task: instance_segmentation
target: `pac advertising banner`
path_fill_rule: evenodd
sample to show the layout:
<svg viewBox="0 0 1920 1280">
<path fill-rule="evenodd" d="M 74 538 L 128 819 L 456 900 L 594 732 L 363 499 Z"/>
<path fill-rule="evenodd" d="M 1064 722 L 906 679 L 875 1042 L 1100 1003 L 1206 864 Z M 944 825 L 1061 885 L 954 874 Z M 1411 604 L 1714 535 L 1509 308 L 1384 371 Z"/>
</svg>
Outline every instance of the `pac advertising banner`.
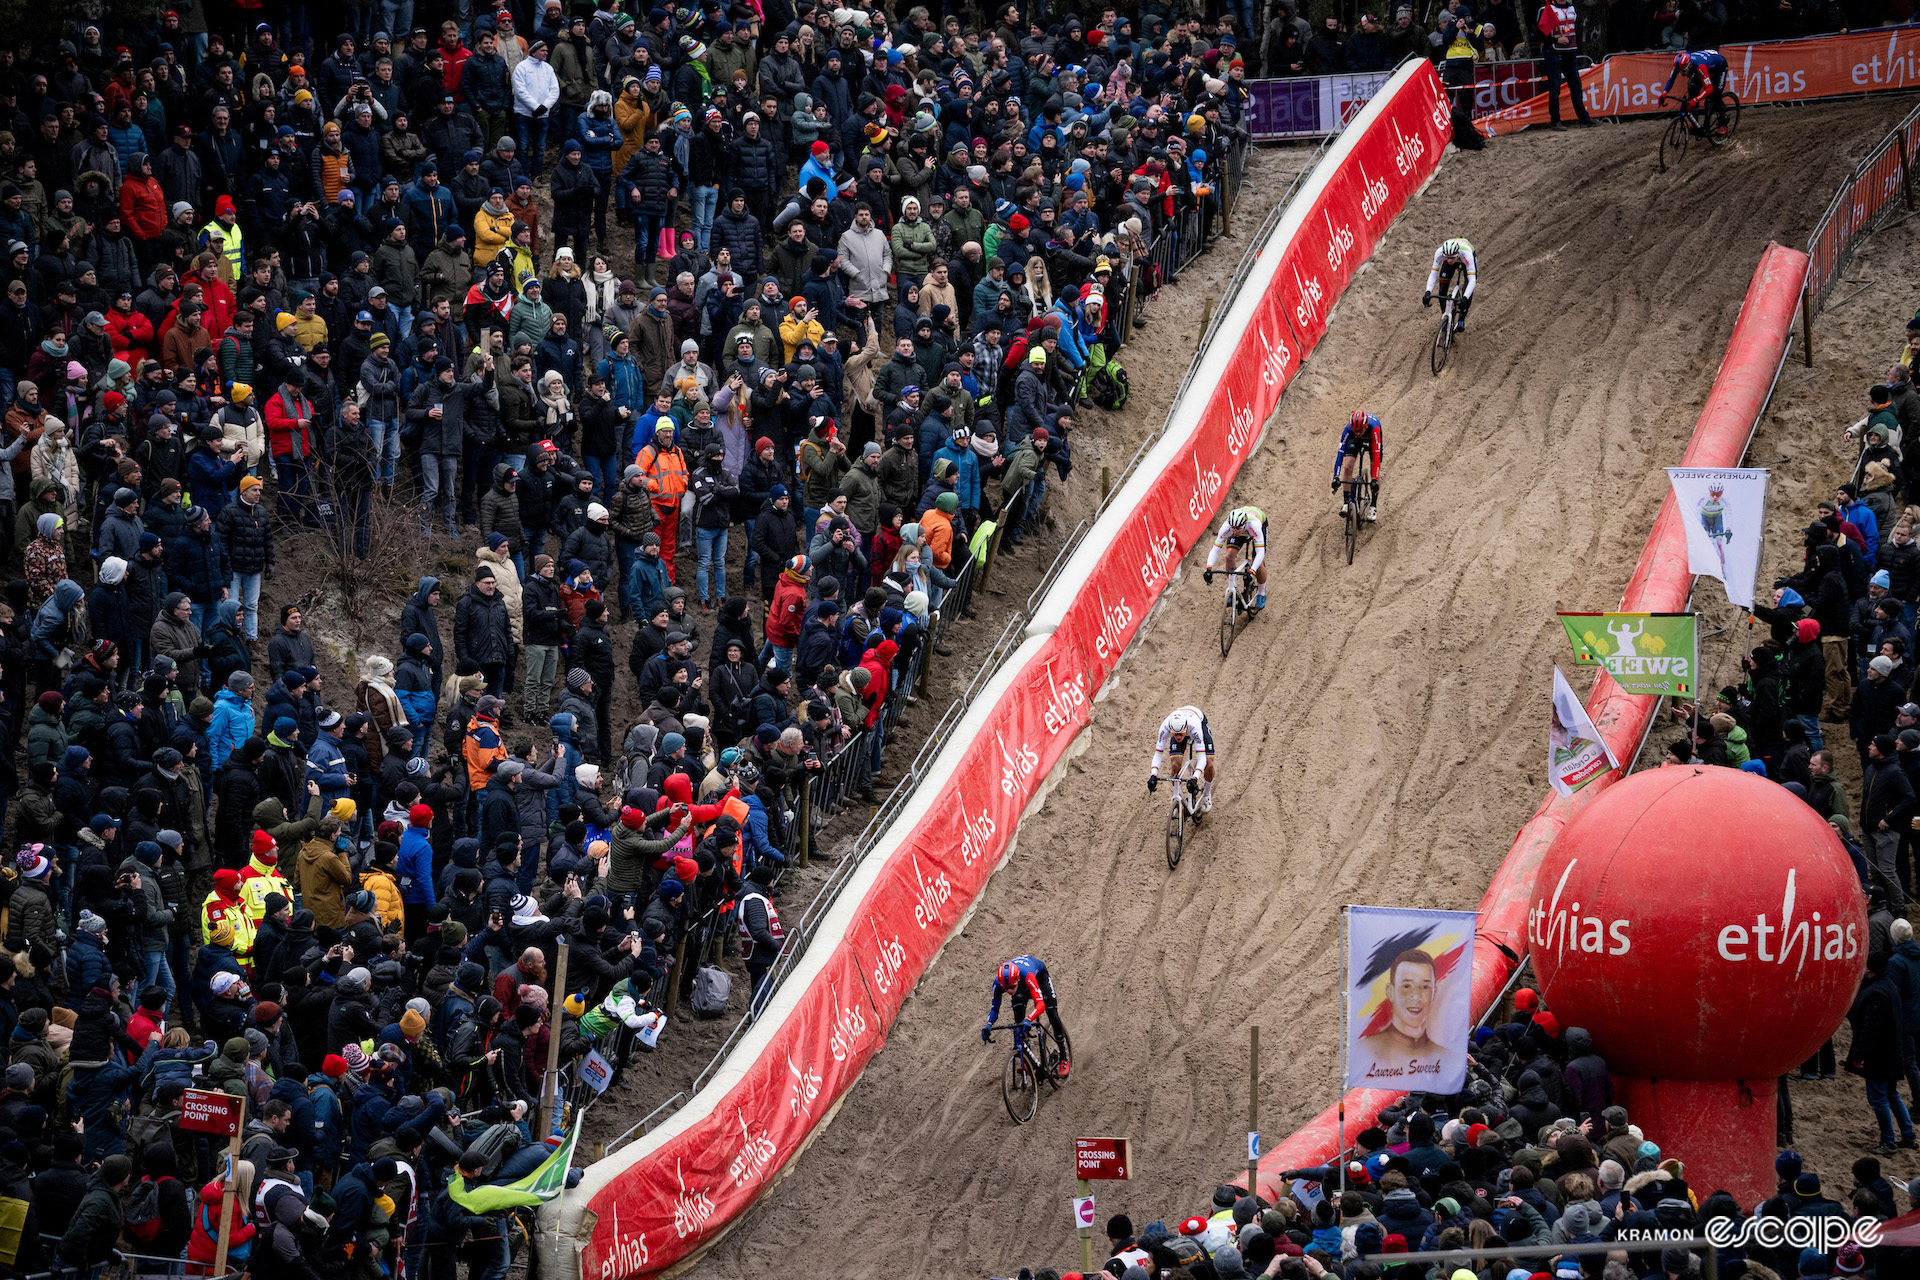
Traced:
<svg viewBox="0 0 1920 1280">
<path fill-rule="evenodd" d="M 1729 68 L 1726 84 L 1746 107 L 1831 97 L 1854 97 L 1868 92 L 1920 86 L 1920 27 L 1910 25 L 1795 40 L 1720 46 Z M 1581 72 L 1580 82 L 1590 114 L 1613 116 L 1655 114 L 1673 109 L 1673 104 L 1659 99 L 1674 69 L 1670 51 L 1611 55 L 1594 67 Z M 1549 118 L 1544 92 L 1480 120 L 1483 129 L 1494 134 L 1510 133 Z M 1563 112 L 1570 110 L 1570 89 L 1563 88 Z"/>
<path fill-rule="evenodd" d="M 1472 1027 L 1471 1000 L 1472 954 L 1476 913 L 1351 906 L 1347 910 L 1347 973 L 1348 1031 L 1346 1082 L 1349 1087 L 1455 1092 L 1464 1086 Z"/>
<path fill-rule="evenodd" d="M 1668 467 L 1667 471 L 1685 527 L 1689 572 L 1718 578 L 1723 581 L 1729 602 L 1751 611 L 1759 560 L 1768 473 L 1765 469 Z"/>
<path fill-rule="evenodd" d="M 1555 791 L 1567 798 L 1598 777 L 1619 766 L 1610 747 L 1594 725 L 1585 707 L 1568 684 L 1556 664 L 1552 700 L 1552 716 L 1549 737 L 1549 781 Z"/>
<path fill-rule="evenodd" d="M 1557 614 L 1574 648 L 1576 665 L 1604 667 L 1628 694 L 1690 697 L 1694 694 L 1697 671 L 1697 617 L 1690 613 L 1666 614 L 1644 613 L 1562 613 Z"/>
<path fill-rule="evenodd" d="M 1249 105 L 1247 115 L 1252 137 L 1257 141 L 1323 136 L 1338 133 L 1391 77 L 1391 72 L 1314 76 L 1249 81 Z"/>
</svg>

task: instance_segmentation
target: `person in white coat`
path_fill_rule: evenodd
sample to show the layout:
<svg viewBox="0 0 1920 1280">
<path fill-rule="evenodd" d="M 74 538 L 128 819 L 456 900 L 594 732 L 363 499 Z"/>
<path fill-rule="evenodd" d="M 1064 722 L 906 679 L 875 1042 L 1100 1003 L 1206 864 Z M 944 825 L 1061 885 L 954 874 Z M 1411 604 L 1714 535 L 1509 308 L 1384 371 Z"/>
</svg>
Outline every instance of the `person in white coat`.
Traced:
<svg viewBox="0 0 1920 1280">
<path fill-rule="evenodd" d="M 517 64 L 511 72 L 514 116 L 518 146 L 531 177 L 537 180 L 543 175 L 549 119 L 560 93 L 559 81 L 549 62 L 549 51 L 546 41 L 537 39 L 529 46 L 528 56 Z"/>
<path fill-rule="evenodd" d="M 885 306 L 890 299 L 889 282 L 893 259 L 889 236 L 876 226 L 872 210 L 863 203 L 856 211 L 853 224 L 842 236 L 839 243 L 843 272 L 850 277 L 849 297 L 865 302 L 869 308 Z"/>
</svg>

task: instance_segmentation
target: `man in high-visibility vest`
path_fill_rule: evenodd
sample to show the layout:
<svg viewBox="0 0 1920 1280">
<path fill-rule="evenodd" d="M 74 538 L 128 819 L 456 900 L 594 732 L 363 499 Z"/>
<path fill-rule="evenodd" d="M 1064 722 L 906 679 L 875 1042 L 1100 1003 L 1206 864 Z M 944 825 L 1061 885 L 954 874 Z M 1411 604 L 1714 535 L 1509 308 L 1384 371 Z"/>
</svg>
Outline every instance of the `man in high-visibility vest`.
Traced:
<svg viewBox="0 0 1920 1280">
<path fill-rule="evenodd" d="M 242 232 L 237 223 L 237 212 L 231 195 L 223 194 L 215 200 L 215 218 L 201 229 L 201 238 L 206 247 L 216 258 L 216 268 L 221 278 L 231 287 L 242 277 L 245 264 Z"/>
<path fill-rule="evenodd" d="M 673 555 L 676 545 L 682 498 L 688 487 L 688 470 L 683 453 L 675 446 L 673 421 L 663 417 L 657 421 L 652 442 L 638 451 L 635 461 L 645 475 L 645 485 L 654 507 L 668 580 L 677 584 L 674 568 Z"/>
</svg>

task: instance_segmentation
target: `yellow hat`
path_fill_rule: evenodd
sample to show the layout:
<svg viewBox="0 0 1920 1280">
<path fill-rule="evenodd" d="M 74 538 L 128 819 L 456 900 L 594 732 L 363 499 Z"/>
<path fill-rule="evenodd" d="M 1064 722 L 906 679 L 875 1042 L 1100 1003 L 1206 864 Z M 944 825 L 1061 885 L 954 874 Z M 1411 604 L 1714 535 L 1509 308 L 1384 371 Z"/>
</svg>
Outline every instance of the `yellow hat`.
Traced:
<svg viewBox="0 0 1920 1280">
<path fill-rule="evenodd" d="M 583 1016 L 586 1010 L 585 1000 L 578 994 L 572 994 L 567 997 L 563 1003 L 563 1008 L 566 1014 L 577 1019 Z"/>
<path fill-rule="evenodd" d="M 278 332 L 284 333 L 296 323 L 296 319 L 292 314 L 283 312 L 276 316 L 275 325 Z"/>
<path fill-rule="evenodd" d="M 344 823 L 351 821 L 358 811 L 355 802 L 349 798 L 342 798 L 335 801 L 331 809 L 332 815 Z"/>
<path fill-rule="evenodd" d="M 1107 257 L 1104 255 L 1097 257 L 1094 269 L 1095 274 L 1106 273 L 1111 273 L 1112 269 L 1111 263 Z"/>
<path fill-rule="evenodd" d="M 309 103 L 313 101 L 313 95 L 311 91 L 306 89 L 299 89 L 294 95 L 294 102 L 297 104 Z"/>
<path fill-rule="evenodd" d="M 1205 131 L 1207 123 L 1204 116 L 1196 113 L 1188 117 L 1186 124 L 1188 131 L 1195 134 L 1199 134 Z"/>
<path fill-rule="evenodd" d="M 225 947 L 231 949 L 235 941 L 235 931 L 231 924 L 223 920 L 215 925 L 209 937 L 209 941 L 214 945 Z"/>
<path fill-rule="evenodd" d="M 249 384 L 234 382 L 229 386 L 229 400 L 236 405 L 244 405 L 252 399 L 252 389 Z"/>
</svg>

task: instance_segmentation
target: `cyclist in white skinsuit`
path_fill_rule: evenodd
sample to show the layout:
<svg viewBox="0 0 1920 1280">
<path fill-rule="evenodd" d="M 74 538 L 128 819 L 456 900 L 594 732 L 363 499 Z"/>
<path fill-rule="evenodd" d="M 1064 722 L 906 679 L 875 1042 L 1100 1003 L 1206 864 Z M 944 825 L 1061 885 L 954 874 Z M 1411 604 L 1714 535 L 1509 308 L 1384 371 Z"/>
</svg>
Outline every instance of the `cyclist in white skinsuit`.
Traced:
<svg viewBox="0 0 1920 1280">
<path fill-rule="evenodd" d="M 1201 782 L 1201 811 L 1210 813 L 1215 769 L 1213 744 L 1205 714 L 1195 707 L 1183 706 L 1169 714 L 1160 727 L 1152 760 L 1148 789 L 1154 791 L 1163 776 L 1179 781 L 1192 780 L 1197 769 Z"/>
<path fill-rule="evenodd" d="M 1473 247 L 1464 238 L 1453 238 L 1444 242 L 1435 251 L 1430 272 L 1423 295 L 1423 306 L 1430 306 L 1438 288 L 1443 290 L 1450 282 L 1455 271 L 1464 267 L 1466 286 L 1455 313 L 1455 332 L 1464 331 L 1466 318 L 1477 284 L 1477 271 Z"/>
<path fill-rule="evenodd" d="M 1266 572 L 1264 565 L 1267 535 L 1267 517 L 1262 509 L 1251 506 L 1232 508 L 1218 530 L 1203 572 L 1204 581 L 1210 586 L 1216 566 L 1231 571 L 1238 567 L 1243 550 L 1251 546 L 1251 557 L 1245 567 L 1254 577 L 1258 589 L 1253 608 L 1262 611 L 1266 605 Z M 1219 563 L 1224 552 L 1225 566 Z"/>
</svg>

